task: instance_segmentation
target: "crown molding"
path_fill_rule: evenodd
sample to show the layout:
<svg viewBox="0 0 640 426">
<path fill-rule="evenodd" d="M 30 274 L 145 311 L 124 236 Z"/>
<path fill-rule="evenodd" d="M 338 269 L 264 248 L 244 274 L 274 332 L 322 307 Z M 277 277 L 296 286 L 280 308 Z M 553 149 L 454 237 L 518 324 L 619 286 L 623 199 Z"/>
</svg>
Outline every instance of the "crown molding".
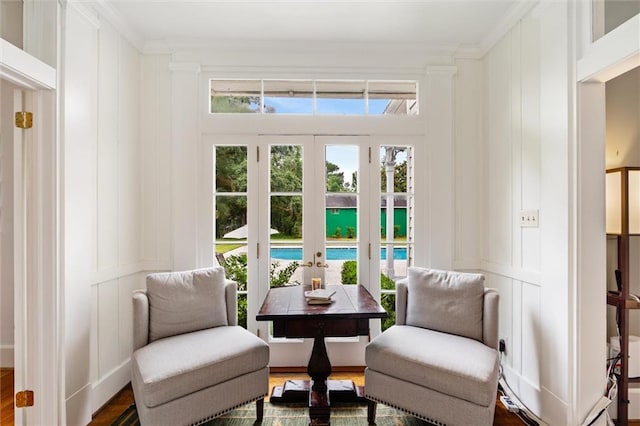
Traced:
<svg viewBox="0 0 640 426">
<path fill-rule="evenodd" d="M 100 18 L 103 18 L 117 30 L 119 34 L 132 44 L 138 51 L 143 52 L 144 47 L 144 43 L 143 39 L 137 31 L 132 28 L 132 27 L 112 5 L 110 0 L 93 0 L 91 3 Z"/>
<path fill-rule="evenodd" d="M 96 11 L 91 8 L 86 2 L 82 2 L 77 0 L 67 0 L 66 3 L 67 7 L 71 7 L 88 23 L 95 29 L 100 29 L 100 22 L 98 16 L 96 16 Z"/>
<path fill-rule="evenodd" d="M 486 55 L 501 38 L 506 34 L 530 11 L 541 1 L 539 0 L 517 0 L 517 2 L 513 4 L 508 12 L 487 36 L 483 39 L 478 48 L 480 55 L 476 58 L 480 58 Z"/>
</svg>

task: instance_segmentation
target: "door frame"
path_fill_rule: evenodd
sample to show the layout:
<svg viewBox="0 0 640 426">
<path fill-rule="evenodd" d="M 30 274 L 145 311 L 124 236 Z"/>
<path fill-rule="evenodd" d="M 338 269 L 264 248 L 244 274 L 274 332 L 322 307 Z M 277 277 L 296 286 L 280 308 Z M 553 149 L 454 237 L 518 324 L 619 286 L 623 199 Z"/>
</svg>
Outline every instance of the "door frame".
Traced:
<svg viewBox="0 0 640 426">
<path fill-rule="evenodd" d="M 61 302 L 62 298 L 60 258 L 61 248 L 59 219 L 60 215 L 59 139 L 57 132 L 57 74 L 55 69 L 0 38 L 0 79 L 15 85 L 14 104 L 34 113 L 34 126 L 27 130 L 14 129 L 14 166 L 20 165 L 14 169 L 14 271 L 19 271 L 14 278 L 14 312 L 15 390 L 29 389 L 34 391 L 35 406 L 14 410 L 15 425 L 36 425 L 51 422 L 64 423 L 63 397 L 64 393 L 64 360 L 61 341 Z"/>
</svg>

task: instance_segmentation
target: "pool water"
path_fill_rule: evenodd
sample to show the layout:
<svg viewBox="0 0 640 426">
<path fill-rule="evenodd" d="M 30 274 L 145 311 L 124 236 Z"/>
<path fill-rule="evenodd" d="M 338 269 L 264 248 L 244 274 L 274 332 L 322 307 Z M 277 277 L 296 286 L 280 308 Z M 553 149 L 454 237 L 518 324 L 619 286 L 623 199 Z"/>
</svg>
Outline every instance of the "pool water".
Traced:
<svg viewBox="0 0 640 426">
<path fill-rule="evenodd" d="M 275 260 L 302 260 L 302 248 L 276 247 L 272 247 L 270 251 L 271 258 Z M 326 249 L 326 256 L 327 260 L 356 260 L 357 249 L 353 247 L 345 248 L 339 248 L 334 247 Z M 394 250 L 394 259 L 399 260 L 407 260 L 407 249 L 396 247 Z M 382 260 L 386 260 L 386 248 L 381 248 L 380 255 Z"/>
</svg>

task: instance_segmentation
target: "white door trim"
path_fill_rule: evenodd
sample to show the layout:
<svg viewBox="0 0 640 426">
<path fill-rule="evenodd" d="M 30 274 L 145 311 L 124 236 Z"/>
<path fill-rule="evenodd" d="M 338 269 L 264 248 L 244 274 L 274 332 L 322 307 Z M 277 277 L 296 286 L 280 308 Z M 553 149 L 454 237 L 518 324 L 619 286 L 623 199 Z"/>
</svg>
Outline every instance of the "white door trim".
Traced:
<svg viewBox="0 0 640 426">
<path fill-rule="evenodd" d="M 34 113 L 34 126 L 29 130 L 14 129 L 15 146 L 14 153 L 14 208 L 15 228 L 14 241 L 15 295 L 15 344 L 16 362 L 15 366 L 16 388 L 34 390 L 36 403 L 33 407 L 15 410 L 15 425 L 36 425 L 54 422 L 64 424 L 64 411 L 60 409 L 64 386 L 61 381 L 64 376 L 61 337 L 60 303 L 61 297 L 59 258 L 59 178 L 58 145 L 56 115 L 56 72 L 53 68 L 0 38 L 0 78 L 18 86 L 14 99 L 15 106 L 21 106 L 24 97 L 24 106 Z"/>
</svg>

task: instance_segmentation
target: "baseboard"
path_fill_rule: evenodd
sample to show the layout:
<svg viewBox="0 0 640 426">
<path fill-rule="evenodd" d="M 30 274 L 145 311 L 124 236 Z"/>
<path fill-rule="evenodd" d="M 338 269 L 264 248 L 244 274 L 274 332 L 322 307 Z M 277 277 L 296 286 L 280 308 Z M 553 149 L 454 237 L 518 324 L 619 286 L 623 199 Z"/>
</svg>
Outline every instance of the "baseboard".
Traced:
<svg viewBox="0 0 640 426">
<path fill-rule="evenodd" d="M 14 345 L 2 345 L 0 348 L 0 367 L 5 368 L 14 368 Z"/>
<path fill-rule="evenodd" d="M 525 378 L 509 367 L 504 367 L 504 376 L 507 384 L 511 390 L 522 404 L 530 411 L 549 425 L 566 424 L 569 418 L 569 405 L 552 392 L 544 387 L 537 387 Z"/>
<path fill-rule="evenodd" d="M 91 397 L 91 403 L 92 412 L 95 413 L 101 408 L 115 395 L 131 381 L 131 363 L 129 359 L 106 374 L 98 381 L 92 384 Z"/>
<path fill-rule="evenodd" d="M 89 383 L 66 399 L 66 413 L 65 424 L 70 425 L 87 425 L 91 422 L 92 418 L 90 410 L 91 404 L 91 387 Z"/>
</svg>

